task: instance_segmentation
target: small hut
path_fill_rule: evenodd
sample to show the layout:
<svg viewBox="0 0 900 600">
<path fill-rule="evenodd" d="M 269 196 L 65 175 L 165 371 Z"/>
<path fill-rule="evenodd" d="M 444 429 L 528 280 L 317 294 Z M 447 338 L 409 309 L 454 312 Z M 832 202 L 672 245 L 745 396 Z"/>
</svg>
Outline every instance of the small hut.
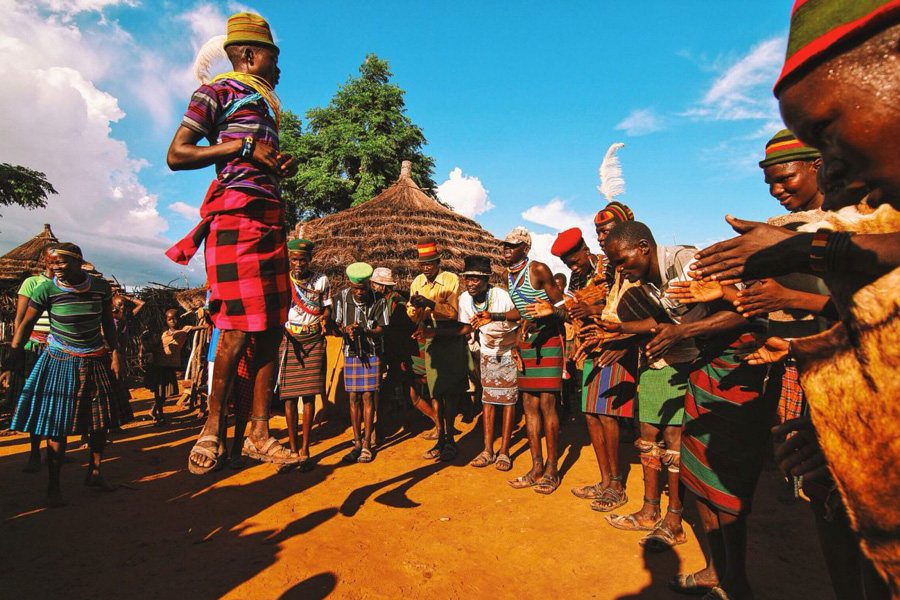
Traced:
<svg viewBox="0 0 900 600">
<path fill-rule="evenodd" d="M 416 267 L 416 239 L 427 234 L 435 237 L 441 252 L 442 264 L 449 271 L 462 272 L 464 256 L 471 254 L 490 256 L 493 264 L 493 280 L 495 284 L 504 282 L 501 242 L 476 222 L 445 207 L 423 192 L 410 177 L 411 162 L 404 161 L 397 181 L 376 197 L 362 204 L 331 215 L 299 224 L 295 236 L 309 239 L 316 244 L 312 268 L 327 275 L 335 289 L 346 287 L 345 267 L 353 262 L 364 261 L 374 266 L 391 268 L 400 289 L 408 290 L 413 278 L 418 274 Z"/>
<path fill-rule="evenodd" d="M 11 250 L 0 258 L 0 324 L 0 340 L 6 341 L 10 338 L 15 315 L 18 289 L 25 278 L 39 273 L 42 269 L 41 259 L 44 248 L 59 241 L 52 231 L 50 224 L 44 224 L 42 231 L 29 240 Z M 92 276 L 105 279 L 112 286 L 114 291 L 120 291 L 121 287 L 117 281 L 104 278 L 91 262 L 84 262 L 83 269 Z"/>
</svg>

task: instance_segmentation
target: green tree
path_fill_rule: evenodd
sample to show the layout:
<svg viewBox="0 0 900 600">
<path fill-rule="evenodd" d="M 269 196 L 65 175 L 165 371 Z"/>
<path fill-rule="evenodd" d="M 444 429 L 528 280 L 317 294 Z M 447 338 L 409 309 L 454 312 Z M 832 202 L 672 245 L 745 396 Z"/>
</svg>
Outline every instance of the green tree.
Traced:
<svg viewBox="0 0 900 600">
<path fill-rule="evenodd" d="M 45 207 L 49 195 L 58 193 L 48 181 L 44 173 L 21 166 L 12 165 L 5 163 L 0 163 L 0 206 L 18 205 L 28 209 L 41 208 Z"/>
<path fill-rule="evenodd" d="M 421 128 L 414 124 L 405 113 L 404 91 L 390 80 L 392 74 L 386 61 L 370 53 L 359 69 L 359 76 L 350 78 L 338 90 L 327 107 L 310 109 L 306 114 L 306 128 L 297 116 L 287 111 L 282 114 L 280 137 L 282 150 L 296 157 L 299 164 L 298 174 L 282 182 L 282 193 L 288 205 L 289 224 L 342 210 L 370 199 L 388 187 L 399 175 L 401 160 L 412 161 L 412 176 L 417 185 L 431 196 L 436 185 L 432 178 L 435 159 L 424 154 L 423 149 L 427 142 Z"/>
</svg>

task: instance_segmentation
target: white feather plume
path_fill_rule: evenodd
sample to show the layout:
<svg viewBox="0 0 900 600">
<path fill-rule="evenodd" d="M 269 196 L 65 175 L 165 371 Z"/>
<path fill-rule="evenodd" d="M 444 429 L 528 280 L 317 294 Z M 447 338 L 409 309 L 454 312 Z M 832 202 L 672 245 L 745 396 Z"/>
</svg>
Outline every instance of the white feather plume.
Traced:
<svg viewBox="0 0 900 600">
<path fill-rule="evenodd" d="M 193 64 L 193 72 L 195 76 L 201 84 L 207 84 L 211 79 L 211 75 L 210 71 L 212 66 L 216 61 L 223 60 L 227 62 L 228 58 L 223 46 L 226 39 L 226 35 L 219 35 L 209 40 L 200 48 Z"/>
<path fill-rule="evenodd" d="M 599 169 L 600 184 L 597 188 L 601 195 L 606 198 L 607 202 L 613 201 L 615 197 L 625 192 L 625 183 L 620 162 L 616 152 L 626 144 L 622 143 L 614 143 L 608 149 Z"/>
</svg>

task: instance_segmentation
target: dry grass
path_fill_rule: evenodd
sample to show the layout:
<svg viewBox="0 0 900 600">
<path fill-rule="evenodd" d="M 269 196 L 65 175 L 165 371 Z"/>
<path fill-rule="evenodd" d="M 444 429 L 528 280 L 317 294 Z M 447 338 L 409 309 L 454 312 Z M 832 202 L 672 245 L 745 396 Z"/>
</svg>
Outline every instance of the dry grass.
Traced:
<svg viewBox="0 0 900 600">
<path fill-rule="evenodd" d="M 431 235 L 437 240 L 444 268 L 450 271 L 462 272 L 464 256 L 477 254 L 491 257 L 493 267 L 493 283 L 505 283 L 505 270 L 502 265 L 501 242 L 471 219 L 464 217 L 441 205 L 421 191 L 404 172 L 393 185 L 376 197 L 361 205 L 298 225 L 296 236 L 312 240 L 316 245 L 312 268 L 327 275 L 335 288 L 346 287 L 345 267 L 353 262 L 364 261 L 376 267 L 387 267 L 392 269 L 399 288 L 406 290 L 418 272 L 416 241 L 419 236 Z"/>
</svg>

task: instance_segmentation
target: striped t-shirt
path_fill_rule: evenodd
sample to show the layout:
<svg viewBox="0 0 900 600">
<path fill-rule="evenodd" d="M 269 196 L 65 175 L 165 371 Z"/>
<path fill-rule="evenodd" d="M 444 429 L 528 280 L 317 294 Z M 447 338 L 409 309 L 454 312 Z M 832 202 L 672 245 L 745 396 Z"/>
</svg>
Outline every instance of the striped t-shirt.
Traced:
<svg viewBox="0 0 900 600">
<path fill-rule="evenodd" d="M 278 149 L 279 145 L 277 127 L 266 102 L 251 88 L 229 78 L 199 87 L 193 94 L 181 125 L 204 136 L 211 145 L 251 136 L 259 143 L 264 143 Z M 277 178 L 260 170 L 258 166 L 244 158 L 236 157 L 224 164 L 217 164 L 218 181 L 225 187 L 242 188 L 251 195 L 275 198 L 279 197 Z"/>
<path fill-rule="evenodd" d="M 101 328 L 103 303 L 112 300 L 112 289 L 108 282 L 87 275 L 91 282 L 90 288 L 82 292 L 72 292 L 61 289 L 51 279 L 37 286 L 32 294 L 29 305 L 35 308 L 49 313 L 50 321 L 50 336 L 57 345 L 84 351 L 99 350 L 104 344 Z"/>
<path fill-rule="evenodd" d="M 18 291 L 18 295 L 26 297 L 30 300 L 35 289 L 42 283 L 52 281 L 42 273 L 35 276 L 29 277 L 22 283 Z M 45 337 L 50 330 L 50 322 L 48 314 L 43 313 L 39 318 L 33 329 L 32 338 L 38 341 Z"/>
</svg>

